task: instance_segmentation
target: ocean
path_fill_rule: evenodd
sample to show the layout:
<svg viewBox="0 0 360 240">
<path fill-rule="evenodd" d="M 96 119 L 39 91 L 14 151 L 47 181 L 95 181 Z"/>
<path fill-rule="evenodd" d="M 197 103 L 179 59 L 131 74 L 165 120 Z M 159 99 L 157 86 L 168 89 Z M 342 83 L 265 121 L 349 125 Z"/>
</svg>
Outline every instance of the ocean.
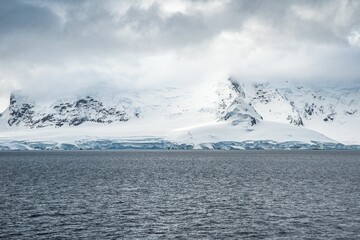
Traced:
<svg viewBox="0 0 360 240">
<path fill-rule="evenodd" d="M 217 151 L 34 151 L 0 152 L 0 238 L 5 239 L 360 239 L 360 152 L 356 151 Z"/>
</svg>

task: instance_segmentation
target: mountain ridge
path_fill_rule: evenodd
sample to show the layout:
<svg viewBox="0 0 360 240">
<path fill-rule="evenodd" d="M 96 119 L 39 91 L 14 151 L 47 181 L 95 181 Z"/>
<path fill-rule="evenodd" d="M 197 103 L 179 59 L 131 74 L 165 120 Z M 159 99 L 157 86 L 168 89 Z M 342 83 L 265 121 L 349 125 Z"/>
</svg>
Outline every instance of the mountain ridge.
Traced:
<svg viewBox="0 0 360 240">
<path fill-rule="evenodd" d="M 249 83 L 230 78 L 225 81 L 216 82 L 207 88 L 188 91 L 173 89 L 154 90 L 133 92 L 121 92 L 107 96 L 106 94 L 76 96 L 66 97 L 45 103 L 38 101 L 32 100 L 31 96 L 23 96 L 20 91 L 12 93 L 10 99 L 10 106 L 0 115 L 0 144 L 22 140 L 30 142 L 35 139 L 42 141 L 51 140 L 64 143 L 78 141 L 82 139 L 95 139 L 124 138 L 140 136 L 146 136 L 163 139 L 179 145 L 186 144 L 201 148 L 210 143 L 223 142 L 265 141 L 286 142 L 299 142 L 310 144 L 317 142 L 330 142 L 344 144 L 360 144 L 360 138 L 354 133 L 360 133 L 358 124 L 360 107 L 360 89 L 335 89 L 329 88 L 317 89 L 306 86 L 284 83 L 280 88 L 270 83 Z M 102 129 L 101 134 L 95 129 Z M 71 132 L 76 133 L 73 137 Z"/>
</svg>

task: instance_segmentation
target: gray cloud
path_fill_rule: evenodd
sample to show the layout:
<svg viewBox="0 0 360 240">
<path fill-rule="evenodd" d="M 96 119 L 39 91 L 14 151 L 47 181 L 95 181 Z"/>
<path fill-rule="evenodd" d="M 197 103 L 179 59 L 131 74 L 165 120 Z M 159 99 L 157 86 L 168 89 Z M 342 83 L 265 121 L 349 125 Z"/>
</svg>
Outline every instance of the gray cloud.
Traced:
<svg viewBox="0 0 360 240">
<path fill-rule="evenodd" d="M 11 90 L 26 89 L 40 95 L 46 92 L 54 95 L 69 94 L 105 86 L 115 86 L 122 89 L 158 87 L 165 86 L 187 86 L 191 84 L 204 83 L 232 75 L 245 80 L 275 81 L 279 79 L 319 82 L 331 82 L 341 84 L 359 81 L 360 71 L 358 66 L 360 55 L 360 2 L 348 0 L 289 1 L 231 0 L 218 1 L 190 0 L 162 1 L 158 0 L 120 1 L 111 0 L 97 1 L 82 1 L 56 0 L 52 1 L 30 0 L 4 0 L 0 5 L 0 99 L 5 99 Z M 0 108 L 7 104 L 2 101 Z"/>
<path fill-rule="evenodd" d="M 52 12 L 45 8 L 41 7 L 34 6 L 15 0 L 13 1 L 4 1 L 1 3 L 0 12 L 1 19 L 0 24 L 0 29 L 2 34 L 8 34 L 20 32 L 33 31 L 39 32 L 40 31 L 45 31 L 50 28 L 57 25 L 58 23 L 56 16 L 53 15 Z"/>
</svg>

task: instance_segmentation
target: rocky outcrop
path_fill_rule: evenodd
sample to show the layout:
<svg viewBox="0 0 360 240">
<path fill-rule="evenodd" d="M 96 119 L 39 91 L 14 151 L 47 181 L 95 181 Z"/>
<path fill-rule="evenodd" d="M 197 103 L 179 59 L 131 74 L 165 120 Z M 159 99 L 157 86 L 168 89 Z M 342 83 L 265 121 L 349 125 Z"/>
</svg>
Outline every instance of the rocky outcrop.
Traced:
<svg viewBox="0 0 360 240">
<path fill-rule="evenodd" d="M 8 110 L 9 115 L 8 122 L 9 126 L 20 125 L 32 128 L 39 128 L 52 126 L 55 127 L 61 127 L 65 125 L 70 126 L 77 126 L 82 124 L 85 122 L 91 122 L 104 123 L 106 124 L 114 122 L 125 122 L 133 117 L 137 118 L 141 115 L 138 109 L 134 109 L 130 106 L 125 106 L 129 104 L 120 105 L 122 104 L 111 106 L 106 106 L 100 101 L 91 96 L 87 96 L 83 98 L 79 98 L 75 100 L 61 101 L 44 109 L 40 109 L 35 107 L 34 103 L 27 102 L 27 99 L 22 97 L 21 95 L 18 96 L 13 93 L 10 98 L 10 104 Z"/>
<path fill-rule="evenodd" d="M 241 123 L 244 123 L 252 126 L 258 123 L 262 118 L 256 111 L 252 105 L 247 101 L 245 92 L 243 87 L 238 83 L 229 78 L 227 83 L 222 87 L 224 88 L 222 92 L 217 92 L 220 98 L 220 102 L 218 108 L 217 114 L 220 120 L 229 121 L 235 126 Z"/>
</svg>

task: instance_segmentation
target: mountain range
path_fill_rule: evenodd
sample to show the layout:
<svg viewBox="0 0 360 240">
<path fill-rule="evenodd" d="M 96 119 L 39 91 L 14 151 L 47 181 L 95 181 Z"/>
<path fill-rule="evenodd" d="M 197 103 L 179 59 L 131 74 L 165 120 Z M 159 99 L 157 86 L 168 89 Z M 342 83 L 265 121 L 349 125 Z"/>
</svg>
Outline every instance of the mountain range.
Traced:
<svg viewBox="0 0 360 240">
<path fill-rule="evenodd" d="M 13 92 L 10 97 L 8 108 L 0 116 L 0 150 L 52 149 L 206 149 L 360 149 L 360 128 L 358 123 L 360 118 L 360 88 L 317 88 L 307 84 L 297 84 L 285 81 L 280 83 L 259 82 L 251 83 L 231 78 L 201 88 L 191 89 L 166 88 L 159 90 L 102 92 L 72 96 L 65 96 L 55 99 L 43 98 L 19 91 Z"/>
</svg>

